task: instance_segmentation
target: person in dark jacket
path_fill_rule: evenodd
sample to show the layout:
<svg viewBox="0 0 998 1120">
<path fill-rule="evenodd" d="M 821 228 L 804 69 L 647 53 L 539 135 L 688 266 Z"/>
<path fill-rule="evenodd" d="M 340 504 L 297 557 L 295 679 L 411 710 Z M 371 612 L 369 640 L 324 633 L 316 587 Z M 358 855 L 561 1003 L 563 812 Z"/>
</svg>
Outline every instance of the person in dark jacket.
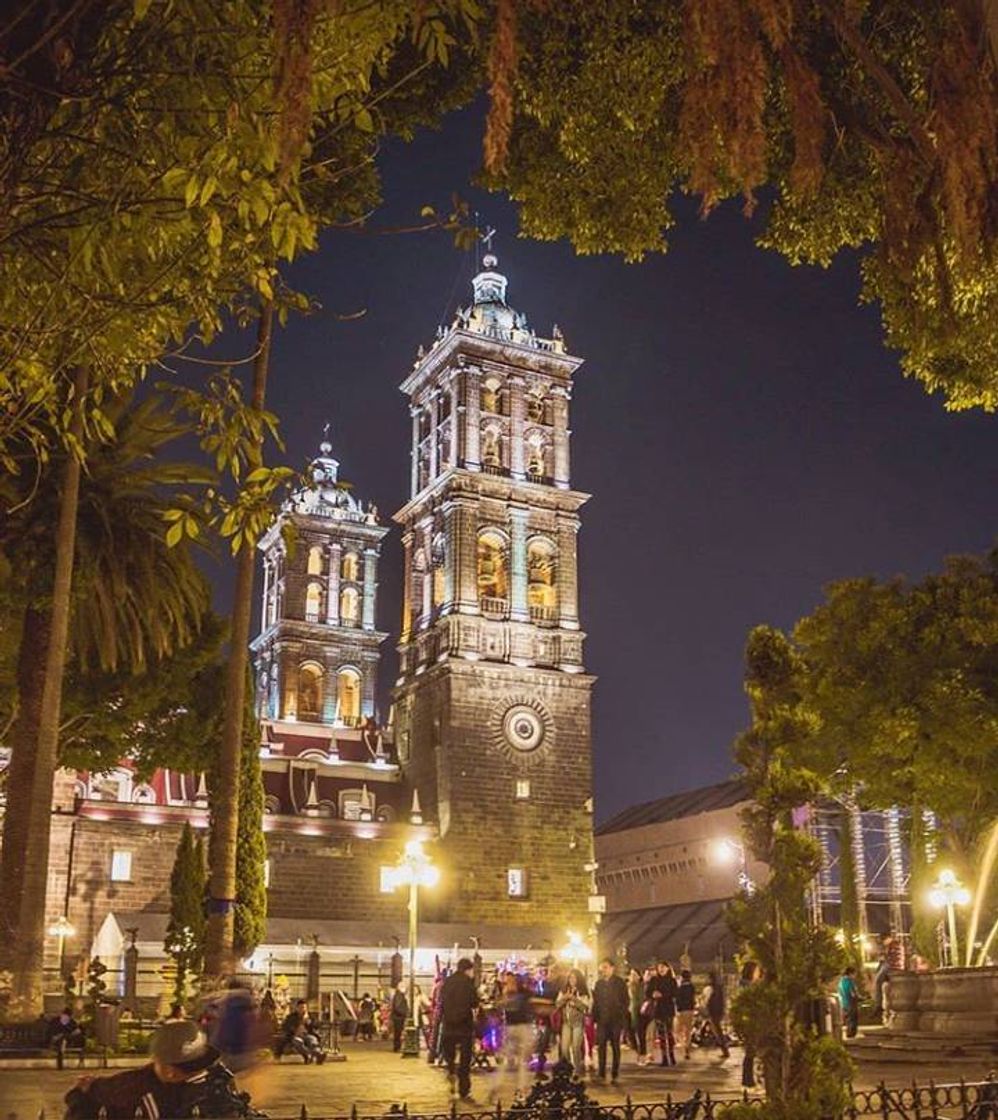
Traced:
<svg viewBox="0 0 998 1120">
<path fill-rule="evenodd" d="M 471 1093 L 470 1071 L 474 1041 L 474 1018 L 479 999 L 473 977 L 474 971 L 473 962 L 467 958 L 461 958 L 454 973 L 445 980 L 441 992 L 441 1051 L 447 1067 L 449 1085 L 453 1097 L 455 1090 L 462 1100 L 469 1100 Z"/>
<path fill-rule="evenodd" d="M 756 1084 L 755 1077 L 755 1050 L 748 1040 L 745 1040 L 744 1047 L 742 1075 L 742 1084 L 744 1088 L 754 1088 Z M 761 966 L 756 961 L 748 960 L 743 966 L 739 980 L 739 986 L 740 992 L 763 980 Z"/>
<path fill-rule="evenodd" d="M 677 1024 L 676 1037 L 683 1050 L 685 1059 L 691 1059 L 691 1045 L 696 1003 L 696 994 L 690 969 L 682 969 L 680 976 L 676 998 Z"/>
<path fill-rule="evenodd" d="M 72 1047 L 82 1049 L 85 1043 L 83 1032 L 77 1021 L 73 1017 L 71 1008 L 65 1006 L 62 1011 L 49 1022 L 47 1029 L 47 1044 L 55 1051 L 57 1068 L 63 1070 L 65 1050 Z"/>
<path fill-rule="evenodd" d="M 282 1026 L 281 1053 L 289 1049 L 301 1055 L 306 1064 L 313 1062 L 321 1064 L 325 1061 L 326 1055 L 320 1044 L 313 1020 L 308 1011 L 307 1000 L 301 999 L 296 1002 L 293 1010 L 286 1016 Z"/>
<path fill-rule="evenodd" d="M 652 1006 L 652 1013 L 660 1046 L 662 1066 L 675 1065 L 675 1038 L 673 1030 L 676 1013 L 676 999 L 678 992 L 678 986 L 673 969 L 666 961 L 660 961 L 656 968 L 656 972 L 646 987 L 646 995 Z"/>
<path fill-rule="evenodd" d="M 404 988 L 404 982 L 400 980 L 394 989 L 390 1005 L 390 1019 L 394 1052 L 399 1052 L 401 1049 L 403 1030 L 409 1014 L 409 1004 Z"/>
<path fill-rule="evenodd" d="M 66 1120 L 95 1120 L 99 1116 L 112 1120 L 156 1120 L 160 1117 L 187 1117 L 204 1097 L 209 1071 L 220 1057 L 196 1022 L 181 1020 L 164 1023 L 154 1035 L 151 1048 L 153 1061 L 139 1068 L 126 1070 L 108 1077 L 83 1077 L 66 1096 Z"/>
<path fill-rule="evenodd" d="M 593 988 L 592 1005 L 592 1016 L 597 1028 L 598 1076 L 602 1079 L 606 1077 L 607 1049 L 608 1043 L 612 1053 L 611 1080 L 614 1084 L 618 1080 L 621 1054 L 620 1037 L 626 1026 L 629 1008 L 629 997 L 626 982 L 616 974 L 614 960 L 608 957 L 601 961 L 599 968 L 600 976 Z"/>
</svg>

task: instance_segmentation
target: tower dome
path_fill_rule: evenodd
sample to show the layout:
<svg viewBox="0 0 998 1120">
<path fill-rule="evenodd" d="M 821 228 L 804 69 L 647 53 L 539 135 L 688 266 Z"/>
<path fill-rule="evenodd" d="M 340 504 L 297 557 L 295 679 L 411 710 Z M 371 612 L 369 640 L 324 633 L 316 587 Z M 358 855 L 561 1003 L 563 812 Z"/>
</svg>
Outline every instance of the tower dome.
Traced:
<svg viewBox="0 0 998 1120">
<path fill-rule="evenodd" d="M 491 252 L 485 255 L 482 261 L 482 268 L 472 280 L 473 304 L 461 314 L 460 318 L 465 320 L 469 329 L 501 337 L 516 329 L 525 331 L 527 323 L 525 315 L 509 307 L 506 301 L 507 277 L 498 270 L 498 258 Z"/>
</svg>

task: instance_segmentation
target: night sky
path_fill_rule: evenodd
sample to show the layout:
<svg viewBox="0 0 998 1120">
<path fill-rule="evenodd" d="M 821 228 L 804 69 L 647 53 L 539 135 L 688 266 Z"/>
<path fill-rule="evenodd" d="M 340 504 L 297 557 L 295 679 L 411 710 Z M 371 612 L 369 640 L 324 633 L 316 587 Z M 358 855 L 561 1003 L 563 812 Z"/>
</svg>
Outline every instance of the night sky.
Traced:
<svg viewBox="0 0 998 1120">
<path fill-rule="evenodd" d="M 855 261 L 843 259 L 830 271 L 796 269 L 752 245 L 753 226 L 734 207 L 699 222 L 693 203 L 679 199 L 670 251 L 635 267 L 611 257 L 577 258 L 569 246 L 519 240 L 514 206 L 469 185 L 479 163 L 481 116 L 472 110 L 450 117 L 445 130 L 387 150 L 382 160 L 386 202 L 375 223 L 412 223 L 425 202 L 446 211 L 456 190 L 500 231 L 494 245 L 509 282 L 509 301 L 543 337 L 557 321 L 572 353 L 584 357 L 571 407 L 573 486 L 594 495 L 582 512 L 580 585 L 587 667 L 596 677 L 593 732 L 598 820 L 630 804 L 731 776 L 730 742 L 746 721 L 740 664 L 747 630 L 759 622 L 787 627 L 816 604 L 827 581 L 848 576 L 922 574 L 953 552 L 985 550 L 994 541 L 998 467 L 998 419 L 979 413 L 949 414 L 917 384 L 901 378 L 895 357 L 882 347 L 877 311 L 858 307 Z M 342 475 L 387 518 L 408 498 L 410 424 L 405 397 L 397 390 L 417 351 L 469 296 L 473 258 L 454 249 L 448 235 L 380 236 L 337 232 L 292 271 L 291 281 L 320 301 L 323 311 L 291 323 L 276 341 L 269 404 L 280 415 L 291 462 L 300 466 L 329 418 Z M 384 544 L 378 623 L 395 637 L 399 627 L 402 546 L 395 531 Z M 392 639 L 384 649 L 382 714 L 397 662 Z M 366 309 L 356 322 L 339 318 Z"/>
</svg>

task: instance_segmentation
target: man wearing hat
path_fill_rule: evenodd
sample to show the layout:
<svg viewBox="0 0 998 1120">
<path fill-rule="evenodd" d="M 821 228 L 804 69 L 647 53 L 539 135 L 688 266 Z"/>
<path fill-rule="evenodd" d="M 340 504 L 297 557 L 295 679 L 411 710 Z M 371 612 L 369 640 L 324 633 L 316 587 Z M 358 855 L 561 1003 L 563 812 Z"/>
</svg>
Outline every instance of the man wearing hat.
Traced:
<svg viewBox="0 0 998 1120">
<path fill-rule="evenodd" d="M 208 1069 L 218 1060 L 218 1052 L 212 1047 L 195 1021 L 176 1020 L 164 1023 L 153 1037 L 151 1045 L 152 1062 L 139 1068 L 127 1070 L 108 1077 L 83 1077 L 66 1096 L 67 1120 L 95 1120 L 101 1113 L 108 1120 L 132 1120 L 136 1117 L 154 1120 L 187 1116 L 203 1094 Z"/>
<path fill-rule="evenodd" d="M 456 971 L 445 980 L 441 992 L 441 1049 L 447 1067 L 449 1084 L 453 1095 L 456 1089 L 462 1099 L 469 1100 L 471 1087 L 470 1071 L 474 1041 L 474 1012 L 480 1001 L 473 978 L 474 964 L 469 958 L 462 958 L 458 961 Z M 456 1061 L 458 1049 L 461 1056 Z M 455 1065 L 457 1068 L 455 1086 Z"/>
</svg>

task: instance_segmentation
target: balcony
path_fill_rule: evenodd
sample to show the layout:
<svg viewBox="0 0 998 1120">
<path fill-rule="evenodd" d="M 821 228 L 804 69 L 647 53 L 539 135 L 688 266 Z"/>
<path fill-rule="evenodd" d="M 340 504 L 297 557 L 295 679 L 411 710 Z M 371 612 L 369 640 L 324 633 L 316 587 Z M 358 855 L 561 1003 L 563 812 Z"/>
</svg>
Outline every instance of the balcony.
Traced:
<svg viewBox="0 0 998 1120">
<path fill-rule="evenodd" d="M 480 608 L 483 615 L 490 618 L 502 619 L 507 617 L 508 613 L 509 604 L 507 599 L 485 596 L 480 597 Z"/>
<path fill-rule="evenodd" d="M 509 470 L 503 466 L 489 463 L 482 464 L 482 473 L 496 477 L 509 477 Z"/>
<path fill-rule="evenodd" d="M 549 475 L 528 471 L 526 474 L 527 481 L 536 484 L 549 486 L 553 484 L 553 477 Z"/>
<path fill-rule="evenodd" d="M 559 610 L 557 606 L 534 605 L 530 605 L 529 610 L 530 621 L 536 624 L 544 626 L 557 626 L 559 621 Z"/>
</svg>

